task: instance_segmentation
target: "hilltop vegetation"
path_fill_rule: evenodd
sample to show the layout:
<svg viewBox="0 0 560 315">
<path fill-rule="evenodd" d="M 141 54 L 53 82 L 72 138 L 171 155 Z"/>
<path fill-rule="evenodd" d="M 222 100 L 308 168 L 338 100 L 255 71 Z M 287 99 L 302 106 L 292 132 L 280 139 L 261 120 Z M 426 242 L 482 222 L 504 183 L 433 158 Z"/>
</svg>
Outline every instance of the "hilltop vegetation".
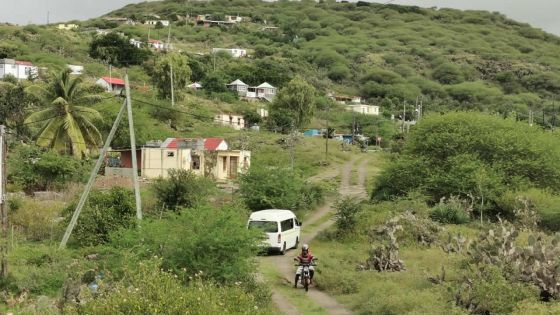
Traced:
<svg viewBox="0 0 560 315">
<path fill-rule="evenodd" d="M 390 111 L 399 108 L 403 101 L 414 102 L 418 96 L 423 96 L 431 110 L 472 109 L 503 113 L 537 111 L 548 109 L 550 98 L 560 90 L 560 77 L 556 73 L 560 66 L 557 56 L 560 51 L 560 38 L 510 19 L 498 13 L 444 9 L 437 10 L 403 6 L 360 3 L 304 2 L 215 1 L 204 3 L 185 3 L 181 1 L 166 1 L 127 6 L 110 14 L 135 18 L 150 14 L 157 14 L 165 18 L 176 20 L 187 15 L 208 14 L 218 17 L 228 14 L 248 17 L 251 21 L 230 29 L 196 27 L 184 22 L 175 22 L 171 29 L 173 41 L 187 53 L 207 53 L 211 47 L 240 47 L 250 49 L 253 59 L 232 61 L 216 60 L 217 69 L 229 80 L 240 78 L 249 84 L 258 84 L 264 80 L 282 87 L 293 74 L 301 74 L 321 91 L 332 90 L 344 94 L 358 94 Z M 146 36 L 146 28 L 122 25 L 121 30 L 133 36 Z M 278 27 L 278 32 L 264 32 L 260 29 L 265 25 Z M 161 30 L 160 37 L 164 39 L 167 34 Z"/>
</svg>

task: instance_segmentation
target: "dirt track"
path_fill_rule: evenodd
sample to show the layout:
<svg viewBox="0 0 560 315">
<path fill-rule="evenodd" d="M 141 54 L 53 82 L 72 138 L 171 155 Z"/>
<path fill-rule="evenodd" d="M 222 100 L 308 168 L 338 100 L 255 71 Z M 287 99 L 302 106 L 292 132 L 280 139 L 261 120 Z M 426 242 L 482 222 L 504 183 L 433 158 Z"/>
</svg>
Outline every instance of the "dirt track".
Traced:
<svg viewBox="0 0 560 315">
<path fill-rule="evenodd" d="M 341 183 L 338 191 L 343 196 L 351 196 L 362 199 L 367 198 L 367 193 L 365 188 L 366 176 L 367 159 L 362 160 L 358 167 L 358 185 L 350 185 L 350 179 L 352 170 L 359 161 L 359 157 L 355 157 L 340 168 Z M 329 200 L 327 203 L 320 207 L 305 220 L 302 238 L 302 243 L 311 243 L 314 238 L 320 233 L 334 224 L 334 220 L 328 220 L 316 226 L 313 225 L 326 216 L 330 215 L 333 210 L 333 200 Z M 326 293 L 312 287 L 306 295 L 330 314 L 352 314 L 352 312 Z M 294 267 L 291 258 L 296 253 L 290 252 L 285 256 L 270 256 L 262 258 L 271 261 L 286 280 L 286 285 L 293 285 L 294 277 Z M 273 291 L 273 300 L 283 314 L 300 314 L 294 306 L 289 303 L 289 301 L 278 292 Z M 328 174 L 333 177 L 337 175 L 332 174 Z M 304 227 L 312 227 L 307 229 Z M 319 176 L 316 178 L 323 178 Z"/>
</svg>

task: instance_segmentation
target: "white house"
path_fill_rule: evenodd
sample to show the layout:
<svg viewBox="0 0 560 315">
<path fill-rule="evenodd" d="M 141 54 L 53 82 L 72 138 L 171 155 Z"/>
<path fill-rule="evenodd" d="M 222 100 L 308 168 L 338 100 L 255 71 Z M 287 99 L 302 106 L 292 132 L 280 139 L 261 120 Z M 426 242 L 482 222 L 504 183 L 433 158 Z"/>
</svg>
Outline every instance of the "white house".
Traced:
<svg viewBox="0 0 560 315">
<path fill-rule="evenodd" d="M 240 130 L 245 128 L 245 123 L 244 118 L 242 115 L 232 114 L 219 114 L 214 117 L 214 121 L 223 125 L 231 127 L 237 130 Z"/>
<path fill-rule="evenodd" d="M 375 116 L 379 115 L 379 106 L 371 105 L 359 104 L 356 104 L 352 105 L 347 105 L 348 110 L 367 115 L 375 115 Z"/>
<path fill-rule="evenodd" d="M 57 29 L 62 30 L 71 30 L 78 29 L 79 27 L 79 25 L 75 24 L 58 24 Z"/>
<path fill-rule="evenodd" d="M 149 40 L 148 43 L 148 45 L 152 48 L 159 50 L 164 49 L 165 45 L 162 41 L 156 40 Z"/>
<path fill-rule="evenodd" d="M 232 49 L 220 48 L 213 48 L 212 51 L 212 53 L 217 54 L 215 53 L 225 52 L 229 54 L 234 58 L 239 58 L 247 56 L 247 51 L 244 49 L 236 48 Z"/>
<path fill-rule="evenodd" d="M 17 79 L 21 80 L 25 80 L 31 77 L 34 78 L 38 76 L 38 68 L 30 62 L 26 61 L 19 61 L 12 59 L 0 59 L 0 79 L 4 79 L 7 75 L 11 75 Z"/>
<path fill-rule="evenodd" d="M 243 18 L 239 16 L 225 15 L 225 20 L 226 22 L 241 23 L 243 20 Z"/>
<path fill-rule="evenodd" d="M 244 96 L 247 94 L 248 88 L 249 86 L 242 81 L 238 79 L 234 81 L 227 85 L 227 88 L 236 92 L 240 95 Z"/>
<path fill-rule="evenodd" d="M 276 94 L 277 89 L 268 83 L 266 82 L 256 87 L 250 87 L 248 88 L 247 97 L 250 98 L 265 99 L 269 101 L 271 101 L 274 97 Z"/>
<path fill-rule="evenodd" d="M 148 20 L 144 23 L 147 25 L 152 25 L 154 26 L 158 24 L 158 22 L 162 24 L 163 26 L 168 27 L 170 24 L 171 23 L 167 20 Z"/>
<path fill-rule="evenodd" d="M 202 85 L 200 83 L 196 82 L 193 83 L 186 86 L 191 89 L 197 90 L 202 88 Z"/>
<path fill-rule="evenodd" d="M 96 81 L 96 85 L 97 84 L 101 86 L 108 92 L 112 92 L 116 94 L 120 94 L 123 89 L 125 88 L 125 84 L 124 80 L 117 78 L 105 77 L 103 77 Z"/>
<path fill-rule="evenodd" d="M 79 65 L 68 65 L 67 67 L 71 70 L 71 74 L 76 75 L 82 75 L 84 70 L 84 67 Z"/>
<path fill-rule="evenodd" d="M 130 44 L 138 48 L 141 48 L 142 44 L 142 41 L 137 40 L 133 38 L 129 40 Z"/>
</svg>

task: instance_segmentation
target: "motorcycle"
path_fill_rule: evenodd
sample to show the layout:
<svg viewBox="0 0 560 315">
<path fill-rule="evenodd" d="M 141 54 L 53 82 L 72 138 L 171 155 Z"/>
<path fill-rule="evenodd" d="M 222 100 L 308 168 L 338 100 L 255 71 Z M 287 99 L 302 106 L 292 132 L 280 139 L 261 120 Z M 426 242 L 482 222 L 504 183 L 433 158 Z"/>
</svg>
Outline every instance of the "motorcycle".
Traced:
<svg viewBox="0 0 560 315">
<path fill-rule="evenodd" d="M 300 280 L 299 280 L 301 284 L 304 288 L 306 292 L 308 291 L 310 282 L 310 267 L 313 266 L 317 266 L 317 262 L 318 258 L 313 258 L 312 262 L 310 264 L 304 263 L 296 263 L 295 266 L 300 267 L 302 267 L 301 275 L 300 276 Z M 297 261 L 297 258 L 294 258 L 295 261 Z"/>
</svg>

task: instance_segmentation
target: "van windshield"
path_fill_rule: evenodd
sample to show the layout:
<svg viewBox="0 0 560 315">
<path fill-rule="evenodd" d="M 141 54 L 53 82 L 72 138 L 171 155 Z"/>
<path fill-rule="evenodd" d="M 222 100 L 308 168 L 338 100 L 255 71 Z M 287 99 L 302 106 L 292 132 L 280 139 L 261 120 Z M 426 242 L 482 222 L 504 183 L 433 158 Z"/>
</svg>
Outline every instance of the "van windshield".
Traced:
<svg viewBox="0 0 560 315">
<path fill-rule="evenodd" d="M 257 228 L 262 230 L 265 232 L 270 233 L 274 233 L 278 232 L 278 226 L 277 222 L 267 221 L 250 221 L 249 224 L 249 228 Z"/>
</svg>

